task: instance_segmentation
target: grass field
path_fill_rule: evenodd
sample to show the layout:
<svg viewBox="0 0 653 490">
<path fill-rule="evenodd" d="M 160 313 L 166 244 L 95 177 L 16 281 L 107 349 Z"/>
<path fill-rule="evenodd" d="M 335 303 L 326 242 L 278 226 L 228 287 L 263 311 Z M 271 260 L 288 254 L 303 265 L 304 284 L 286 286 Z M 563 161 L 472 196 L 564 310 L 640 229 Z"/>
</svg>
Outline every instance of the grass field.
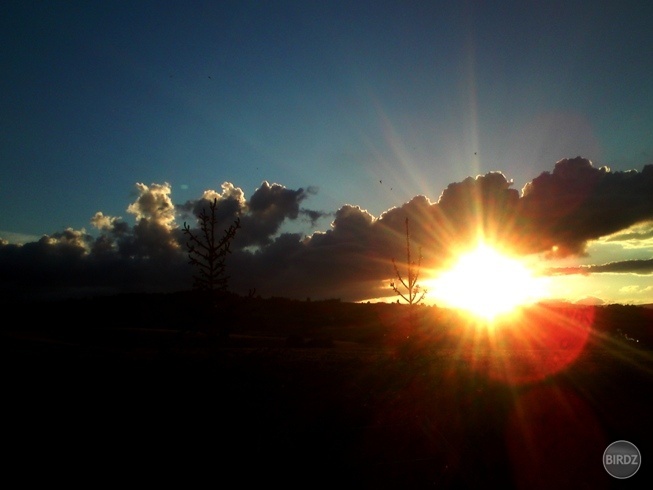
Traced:
<svg viewBox="0 0 653 490">
<path fill-rule="evenodd" d="M 373 321 L 359 317 L 360 327 L 339 317 L 334 307 L 334 320 L 317 327 L 309 317 L 303 331 L 298 318 L 284 328 L 242 323 L 228 338 L 158 326 L 103 326 L 90 329 L 47 326 L 3 328 L 4 422 L 5 467 L 26 481 L 112 483 L 129 481 L 149 486 L 163 482 L 193 487 L 201 479 L 223 489 L 279 485 L 289 488 L 475 488 L 495 486 L 506 488 L 613 488 L 641 484 L 651 472 L 646 463 L 653 450 L 653 430 L 649 420 L 652 406 L 653 366 L 651 351 L 623 344 L 588 342 L 569 360 L 569 349 L 501 349 L 427 336 L 407 351 L 386 323 L 381 334 L 374 334 Z M 644 462 L 640 471 L 628 481 L 615 480 L 603 469 L 602 454 L 609 443 L 623 439 L 638 445 Z M 289 340 L 304 331 L 300 343 Z M 532 380 L 522 374 L 537 372 Z"/>
</svg>

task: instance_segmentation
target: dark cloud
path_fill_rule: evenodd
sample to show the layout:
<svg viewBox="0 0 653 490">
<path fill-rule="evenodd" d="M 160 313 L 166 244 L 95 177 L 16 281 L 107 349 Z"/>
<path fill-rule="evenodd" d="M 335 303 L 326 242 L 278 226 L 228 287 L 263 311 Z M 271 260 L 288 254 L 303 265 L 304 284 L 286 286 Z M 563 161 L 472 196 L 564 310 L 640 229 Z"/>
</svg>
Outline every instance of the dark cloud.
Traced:
<svg viewBox="0 0 653 490">
<path fill-rule="evenodd" d="M 206 190 L 200 198 L 192 201 L 188 201 L 184 204 L 178 207 L 178 211 L 182 218 L 190 220 L 196 219 L 204 209 L 208 211 L 209 204 L 215 200 L 217 203 L 216 212 L 216 216 L 218 223 L 221 227 L 227 225 L 244 212 L 247 206 L 244 192 L 239 188 L 235 187 L 232 183 L 224 182 L 221 187 L 222 192 L 218 192 L 214 190 Z"/>
<path fill-rule="evenodd" d="M 644 166 L 643 171 L 611 172 L 607 167 L 595 168 L 589 160 L 578 157 L 557 162 L 553 171 L 543 173 L 525 186 L 520 203 L 520 219 L 523 224 L 522 235 L 528 239 L 523 250 L 531 252 L 550 251 L 554 256 L 584 255 L 588 241 L 615 233 L 636 224 L 653 218 L 653 165 Z"/>
<path fill-rule="evenodd" d="M 317 220 L 329 214 L 300 207 L 300 203 L 305 200 L 308 196 L 317 192 L 316 188 L 310 187 L 305 190 L 301 188 L 296 190 L 289 189 L 279 184 L 263 181 L 248 201 L 243 191 L 228 182 L 222 183 L 222 192 L 217 192 L 212 190 L 206 191 L 200 199 L 193 201 L 188 201 L 177 209 L 186 220 L 195 220 L 203 210 L 208 211 L 209 204 L 216 199 L 216 216 L 219 230 L 225 229 L 238 217 L 241 221 L 241 228 L 233 244 L 235 249 L 254 246 L 258 247 L 270 245 L 274 237 L 278 234 L 283 223 L 287 220 L 296 220 L 301 215 L 307 217 L 313 226 Z"/>
<path fill-rule="evenodd" d="M 311 227 L 315 227 L 320 219 L 328 217 L 334 215 L 331 213 L 313 210 L 302 208 L 299 213 L 304 216 L 309 220 Z"/>
<path fill-rule="evenodd" d="M 653 223 L 648 223 L 648 228 L 637 231 L 631 231 L 623 233 L 618 233 L 608 238 L 606 241 L 613 242 L 629 241 L 633 240 L 636 241 L 645 240 L 653 238 Z"/>
<path fill-rule="evenodd" d="M 257 271 L 256 277 L 251 277 L 249 285 L 243 283 L 245 276 L 234 277 L 234 286 L 241 284 L 240 288 L 255 287 L 263 295 L 288 295 L 299 298 L 311 297 L 316 298 L 347 298 L 356 297 L 363 298 L 370 291 L 369 282 L 377 283 L 381 282 L 379 263 L 380 255 L 375 251 L 379 244 L 375 238 L 374 217 L 366 211 L 357 206 L 345 205 L 338 211 L 330 229 L 325 232 L 317 232 L 307 237 L 294 234 L 282 234 L 268 245 L 255 253 L 241 251 L 232 257 L 232 262 L 238 270 L 245 268 Z M 368 286 L 362 287 L 362 283 Z"/>
<path fill-rule="evenodd" d="M 615 239 L 643 239 L 651 235 L 644 228 L 633 235 L 632 225 L 653 221 L 653 165 L 645 166 L 642 171 L 612 172 L 606 168 L 597 168 L 588 160 L 579 157 L 557 161 L 552 172 L 544 172 L 526 185 L 521 195 L 501 172 L 491 172 L 448 185 L 435 202 L 422 194 L 375 217 L 359 205 L 347 204 L 334 212 L 311 210 L 304 203 L 318 190 L 312 187 L 293 189 L 264 181 L 249 199 L 241 189 L 226 181 L 219 191 L 207 190 L 197 199 L 174 205 L 169 184 L 137 184 L 135 200 L 125 209 L 133 221 L 97 212 L 90 220 L 99 235 L 68 229 L 19 246 L 0 240 L 0 292 L 6 295 L 28 293 L 52 294 L 139 291 L 181 290 L 191 287 L 193 271 L 186 256 L 184 222 L 197 232 L 199 213 L 215 200 L 219 231 L 223 231 L 238 217 L 241 223 L 227 263 L 233 290 L 243 294 L 254 288 L 263 296 L 338 298 L 349 301 L 393 295 L 387 283 L 394 277 L 393 257 L 401 267 L 406 253 L 406 222 L 408 218 L 413 257 L 421 250 L 423 268 L 440 268 L 464 247 L 474 246 L 478 239 L 502 242 L 524 254 L 545 252 L 552 256 L 584 255 L 588 241 L 608 235 Z M 550 271 L 554 274 L 618 272 L 652 273 L 653 260 L 636 260 Z M 328 229 L 307 234 L 282 232 L 284 223 L 295 220 L 313 225 L 326 216 L 334 217 Z"/>
<path fill-rule="evenodd" d="M 191 274 L 188 270 L 179 240 L 181 234 L 175 222 L 174 207 L 170 198 L 170 185 L 153 185 L 136 184 L 137 198 L 126 210 L 136 218 L 136 222 L 132 227 L 120 218 L 107 216 L 98 211 L 91 219 L 91 224 L 99 230 L 101 236 L 94 238 L 85 232 L 70 229 L 44 236 L 37 241 L 20 246 L 7 244 L 0 247 L 0 291 L 5 297 L 32 294 L 48 297 L 141 291 L 162 291 L 179 289 L 181 283 L 190 280 Z"/>
<path fill-rule="evenodd" d="M 308 193 L 303 189 L 292 190 L 278 184 L 270 184 L 264 181 L 259 188 L 255 190 L 247 204 L 247 213 L 242 216 L 241 220 L 242 232 L 239 237 L 239 243 L 247 246 L 252 245 L 264 246 L 270 244 L 273 236 L 277 234 L 282 224 L 286 219 L 295 220 L 299 217 L 300 203 L 308 197 Z"/>
<path fill-rule="evenodd" d="M 551 268 L 548 270 L 550 275 L 564 275 L 583 274 L 583 275 L 599 273 L 622 273 L 649 274 L 653 273 L 653 259 L 643 259 L 639 260 L 632 260 L 618 261 L 597 265 L 588 265 L 572 267 L 567 267 Z"/>
</svg>

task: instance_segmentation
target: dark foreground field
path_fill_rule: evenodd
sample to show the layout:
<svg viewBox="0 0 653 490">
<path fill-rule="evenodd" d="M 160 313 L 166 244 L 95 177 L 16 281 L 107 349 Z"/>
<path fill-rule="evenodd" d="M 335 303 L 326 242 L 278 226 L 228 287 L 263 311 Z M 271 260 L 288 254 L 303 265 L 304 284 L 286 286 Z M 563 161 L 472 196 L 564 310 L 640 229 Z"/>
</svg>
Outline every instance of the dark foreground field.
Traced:
<svg viewBox="0 0 653 490">
<path fill-rule="evenodd" d="M 194 314 L 163 314 L 162 299 L 122 299 L 118 302 L 23 305 L 24 323 L 5 324 L 2 333 L 3 384 L 3 471 L 28 482 L 96 485 L 102 483 L 154 486 L 165 483 L 186 488 L 207 485 L 225 489 L 280 485 L 286 488 L 502 488 L 640 488 L 653 472 L 653 429 L 650 421 L 653 396 L 653 361 L 646 343 L 622 341 L 616 323 L 620 315 L 644 331 L 631 310 L 595 313 L 589 334 L 577 352 L 567 342 L 553 346 L 488 343 L 439 311 L 422 308 L 421 329 L 406 330 L 404 311 L 397 305 L 345 305 L 335 302 L 260 301 L 237 305 L 229 314 L 230 336 L 203 325 L 199 333 L 188 327 Z M 602 466 L 602 454 L 609 443 L 624 439 L 637 445 L 644 465 L 628 480 L 613 479 Z M 543 365 L 556 367 L 557 372 L 543 370 Z"/>
</svg>

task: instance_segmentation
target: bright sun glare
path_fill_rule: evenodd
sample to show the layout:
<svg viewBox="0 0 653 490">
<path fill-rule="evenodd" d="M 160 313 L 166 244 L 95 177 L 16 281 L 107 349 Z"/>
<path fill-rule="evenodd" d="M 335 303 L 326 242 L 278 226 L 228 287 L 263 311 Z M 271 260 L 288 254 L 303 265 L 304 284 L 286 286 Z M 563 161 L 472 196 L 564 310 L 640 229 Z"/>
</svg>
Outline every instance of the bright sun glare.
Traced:
<svg viewBox="0 0 653 490">
<path fill-rule="evenodd" d="M 479 244 L 475 249 L 461 256 L 451 269 L 444 272 L 430 283 L 430 289 L 448 306 L 461 309 L 489 321 L 500 315 L 511 312 L 517 307 L 531 303 L 546 296 L 547 289 L 544 278 L 536 277 L 524 263 L 504 255 L 486 244 Z"/>
</svg>

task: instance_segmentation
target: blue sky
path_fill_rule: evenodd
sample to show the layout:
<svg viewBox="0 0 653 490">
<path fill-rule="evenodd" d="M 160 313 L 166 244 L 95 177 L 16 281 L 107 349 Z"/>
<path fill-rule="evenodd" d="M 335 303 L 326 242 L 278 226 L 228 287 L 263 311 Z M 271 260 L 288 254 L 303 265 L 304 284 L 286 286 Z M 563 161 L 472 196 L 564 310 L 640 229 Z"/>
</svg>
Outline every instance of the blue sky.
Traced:
<svg viewBox="0 0 653 490">
<path fill-rule="evenodd" d="M 126 209 L 140 195 L 136 184 L 170 184 L 170 197 L 178 205 L 200 198 L 206 189 L 218 191 L 228 181 L 251 197 L 264 181 L 291 189 L 311 189 L 302 205 L 322 213 L 318 221 L 285 219 L 278 231 L 310 233 L 328 230 L 337 211 L 346 205 L 359 206 L 376 218 L 422 194 L 435 203 L 449 184 L 492 171 L 501 171 L 517 190 L 562 159 L 581 156 L 614 172 L 641 170 L 653 161 L 653 38 L 650 34 L 653 6 L 647 2 L 366 2 L 166 2 L 7 2 L 0 6 L 0 237 L 11 242 L 26 242 L 70 228 L 98 235 L 89 222 L 96 212 L 133 221 Z M 650 258 L 651 246 L 639 244 L 637 259 Z M 619 258 L 605 256 L 601 263 Z"/>
</svg>

